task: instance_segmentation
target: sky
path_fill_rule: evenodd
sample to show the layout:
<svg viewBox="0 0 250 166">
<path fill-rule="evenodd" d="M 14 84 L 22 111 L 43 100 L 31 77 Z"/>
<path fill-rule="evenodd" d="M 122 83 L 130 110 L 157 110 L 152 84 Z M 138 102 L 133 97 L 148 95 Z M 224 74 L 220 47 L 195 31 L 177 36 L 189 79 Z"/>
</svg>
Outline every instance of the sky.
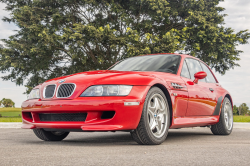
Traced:
<svg viewBox="0 0 250 166">
<path fill-rule="evenodd" d="M 223 87 L 229 91 L 233 99 L 234 104 L 238 106 L 242 103 L 246 103 L 250 108 L 250 44 L 241 45 L 237 48 L 245 52 L 240 54 L 241 61 L 240 59 L 239 63 L 241 67 L 236 67 L 227 71 L 225 75 L 220 75 L 219 73 L 215 73 L 216 76 L 219 82 Z M 228 15 L 225 19 L 225 27 L 231 27 L 237 32 L 241 30 L 250 29 L 250 11 L 249 13 L 250 5 L 250 0 L 226 0 L 218 5 L 227 9 L 223 12 Z M 27 95 L 22 94 L 26 91 L 24 86 L 16 86 L 14 82 L 8 81 L 3 81 L 0 78 L 0 100 L 3 98 L 8 98 L 12 99 L 15 103 L 16 107 L 21 107 L 22 102 L 27 99 Z M 0 20 L 0 35 L 0 39 L 5 39 L 12 35 L 16 33 L 13 31 L 19 29 L 13 24 L 6 23 Z M 9 17 L 9 13 L 3 10 L 6 6 L 2 3 L 0 3 L 0 19 L 1 19 L 5 16 Z M 1 76 L 5 75 L 0 73 L 0 77 Z"/>
</svg>

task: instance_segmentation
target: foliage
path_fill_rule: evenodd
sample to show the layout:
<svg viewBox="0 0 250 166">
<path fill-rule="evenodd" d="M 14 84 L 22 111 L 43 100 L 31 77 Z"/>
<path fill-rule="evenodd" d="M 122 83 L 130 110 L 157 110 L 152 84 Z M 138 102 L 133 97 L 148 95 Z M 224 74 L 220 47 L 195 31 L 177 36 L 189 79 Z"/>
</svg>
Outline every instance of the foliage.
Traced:
<svg viewBox="0 0 250 166">
<path fill-rule="evenodd" d="M 17 25 L 19 29 L 15 35 L 3 40 L 4 46 L 0 46 L 0 72 L 10 72 L 2 80 L 12 80 L 18 85 L 23 85 L 26 79 L 27 93 L 36 85 L 43 82 L 48 79 L 60 76 L 84 71 L 100 69 L 106 69 L 117 61 L 129 57 L 144 54 L 171 52 L 187 53 L 199 58 L 207 63 L 217 71 L 223 74 L 229 69 L 239 65 L 237 63 L 240 59 L 239 55 L 241 51 L 236 49 L 237 44 L 246 44 L 250 34 L 245 30 L 238 32 L 234 32 L 234 29 L 223 27 L 225 15 L 219 13 L 225 9 L 218 6 L 219 2 L 224 0 L 108 0 L 70 0 L 66 1 L 62 0 L 0 0 L 7 5 L 5 9 L 11 13 L 10 18 L 5 17 L 2 21 L 11 22 Z"/>
<path fill-rule="evenodd" d="M 233 107 L 233 115 L 239 115 L 238 110 L 238 108 L 235 104 Z"/>
<path fill-rule="evenodd" d="M 15 103 L 10 99 L 7 99 L 3 98 L 0 102 L 0 106 L 3 105 L 5 107 L 15 107 Z"/>
<path fill-rule="evenodd" d="M 243 115 L 250 114 L 250 112 L 249 108 L 246 103 L 242 103 L 239 107 L 238 109 L 239 113 L 239 115 Z"/>
</svg>

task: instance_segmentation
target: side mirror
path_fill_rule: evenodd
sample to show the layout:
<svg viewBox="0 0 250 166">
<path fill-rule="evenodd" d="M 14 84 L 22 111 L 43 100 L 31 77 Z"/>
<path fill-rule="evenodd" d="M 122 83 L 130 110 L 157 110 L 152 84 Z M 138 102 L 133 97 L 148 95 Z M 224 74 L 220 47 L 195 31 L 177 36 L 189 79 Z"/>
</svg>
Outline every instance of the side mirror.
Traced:
<svg viewBox="0 0 250 166">
<path fill-rule="evenodd" d="M 194 74 L 195 80 L 193 82 L 197 84 L 199 79 L 204 79 L 207 75 L 207 73 L 203 71 L 199 71 L 201 72 L 198 72 Z"/>
</svg>

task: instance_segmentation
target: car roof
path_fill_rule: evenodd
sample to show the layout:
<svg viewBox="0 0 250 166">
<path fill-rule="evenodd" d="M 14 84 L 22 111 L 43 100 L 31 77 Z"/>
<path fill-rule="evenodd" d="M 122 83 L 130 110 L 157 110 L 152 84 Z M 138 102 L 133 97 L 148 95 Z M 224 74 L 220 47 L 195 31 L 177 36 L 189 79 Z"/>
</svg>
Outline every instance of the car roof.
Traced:
<svg viewBox="0 0 250 166">
<path fill-rule="evenodd" d="M 185 54 L 170 53 L 157 53 L 155 54 L 145 54 L 148 55 L 160 55 L 167 54 L 178 55 L 182 57 L 183 59 L 186 58 L 190 58 L 195 59 L 201 62 L 206 65 L 209 69 L 210 71 L 213 75 L 217 83 L 219 83 L 217 78 L 216 78 L 214 73 L 212 71 L 210 67 L 204 62 L 198 58 L 195 57 L 191 55 Z"/>
<path fill-rule="evenodd" d="M 185 57 L 190 58 L 191 58 L 201 61 L 203 60 L 199 60 L 201 59 L 195 57 L 191 55 L 185 54 L 171 53 L 156 53 L 154 54 L 149 54 L 139 55 L 141 56 L 154 55 L 160 55 L 169 54 L 167 55 L 171 54 L 174 55 L 178 55 L 184 58 L 187 58 Z"/>
</svg>

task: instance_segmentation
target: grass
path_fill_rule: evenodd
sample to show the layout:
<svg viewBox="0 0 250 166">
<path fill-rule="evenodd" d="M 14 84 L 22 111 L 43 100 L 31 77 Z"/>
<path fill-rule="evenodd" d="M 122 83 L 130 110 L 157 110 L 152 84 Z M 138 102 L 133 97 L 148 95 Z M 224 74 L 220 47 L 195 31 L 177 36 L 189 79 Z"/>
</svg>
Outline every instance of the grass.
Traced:
<svg viewBox="0 0 250 166">
<path fill-rule="evenodd" d="M 22 122 L 21 113 L 21 108 L 0 108 L 0 113 L 2 117 L 0 117 L 0 122 Z"/>
<path fill-rule="evenodd" d="M 0 118 L 0 122 L 22 122 L 22 118 L 21 117 L 19 118 L 14 118 L 10 117 L 12 118 Z"/>
<path fill-rule="evenodd" d="M 21 115 L 21 108 L 0 108 L 0 112 L 1 116 L 16 117 L 20 117 Z"/>
<path fill-rule="evenodd" d="M 250 122 L 250 116 L 246 116 L 234 115 L 234 122 Z"/>
<path fill-rule="evenodd" d="M 21 108 L 0 108 L 0 112 L 21 112 Z"/>
<path fill-rule="evenodd" d="M 4 116 L 14 117 L 21 116 L 21 112 L 0 112 L 1 115 Z"/>
</svg>

